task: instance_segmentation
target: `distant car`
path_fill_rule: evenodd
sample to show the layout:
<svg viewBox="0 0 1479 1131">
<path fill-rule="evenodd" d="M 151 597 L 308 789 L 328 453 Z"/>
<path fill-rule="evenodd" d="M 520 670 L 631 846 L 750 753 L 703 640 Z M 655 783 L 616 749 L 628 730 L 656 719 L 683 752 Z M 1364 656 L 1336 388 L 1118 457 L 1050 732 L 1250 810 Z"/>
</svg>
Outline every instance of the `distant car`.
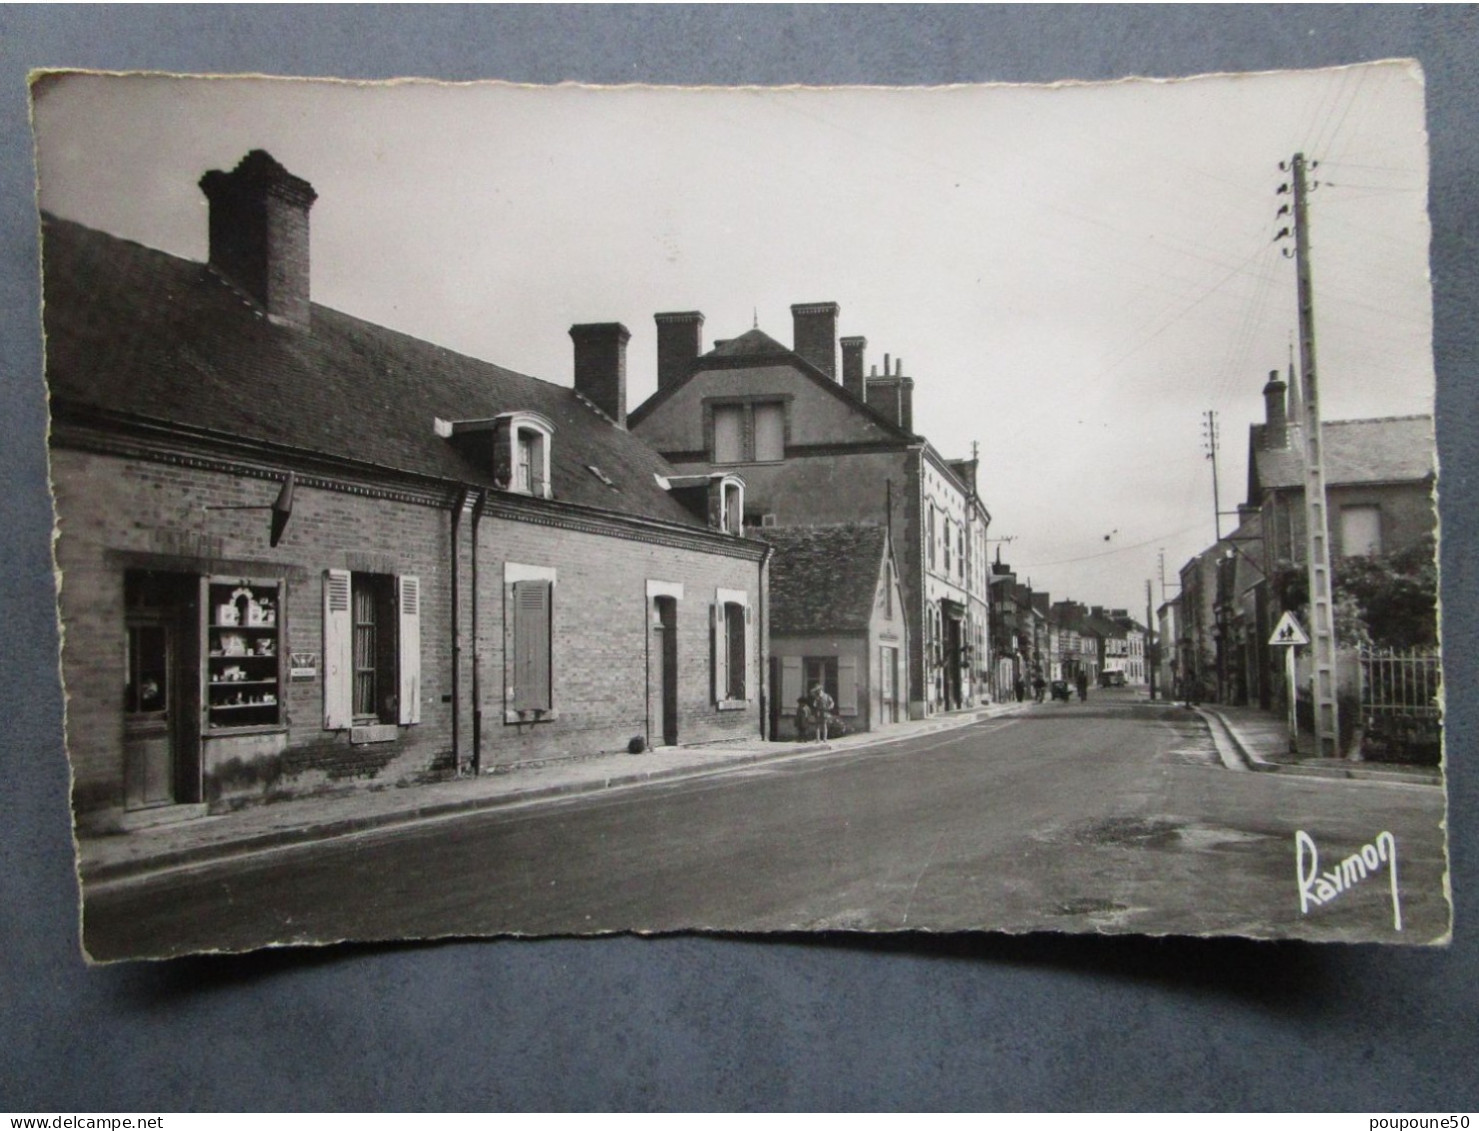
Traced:
<svg viewBox="0 0 1479 1131">
<path fill-rule="evenodd" d="M 1124 687 L 1126 683 L 1124 671 L 1113 670 L 1102 672 L 1099 677 L 1099 683 L 1101 687 Z"/>
<path fill-rule="evenodd" d="M 1054 680 L 1051 684 L 1051 697 L 1054 701 L 1061 700 L 1065 702 L 1070 701 L 1072 690 L 1070 684 L 1064 680 Z"/>
</svg>

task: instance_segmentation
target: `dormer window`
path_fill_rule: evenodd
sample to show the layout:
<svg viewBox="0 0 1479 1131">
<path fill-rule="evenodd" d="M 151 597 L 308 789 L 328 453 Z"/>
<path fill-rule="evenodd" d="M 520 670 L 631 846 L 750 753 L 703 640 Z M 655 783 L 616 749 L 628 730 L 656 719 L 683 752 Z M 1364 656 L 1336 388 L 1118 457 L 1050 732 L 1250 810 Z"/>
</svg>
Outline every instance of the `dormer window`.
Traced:
<svg viewBox="0 0 1479 1131">
<path fill-rule="evenodd" d="M 737 476 L 724 475 L 712 479 L 710 483 L 711 500 L 710 523 L 721 532 L 737 535 L 743 535 L 744 497 L 744 481 Z"/>
<path fill-rule="evenodd" d="M 550 457 L 553 423 L 538 413 L 523 411 L 502 414 L 491 418 L 457 421 L 435 420 L 436 434 L 450 439 L 476 461 L 490 459 L 489 440 L 491 436 L 492 478 L 499 488 L 540 498 L 551 498 Z"/>
<path fill-rule="evenodd" d="M 508 490 L 543 498 L 550 498 L 549 454 L 553 427 L 547 419 L 532 413 L 515 413 L 496 418 L 494 445 L 495 459 L 495 479 L 507 484 Z"/>
</svg>

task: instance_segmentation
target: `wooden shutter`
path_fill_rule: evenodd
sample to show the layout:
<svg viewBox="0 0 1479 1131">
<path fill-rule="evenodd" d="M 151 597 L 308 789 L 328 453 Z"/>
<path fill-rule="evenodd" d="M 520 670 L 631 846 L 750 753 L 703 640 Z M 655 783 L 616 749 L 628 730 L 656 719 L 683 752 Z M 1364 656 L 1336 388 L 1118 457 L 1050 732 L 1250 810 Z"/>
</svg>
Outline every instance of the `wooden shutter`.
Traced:
<svg viewBox="0 0 1479 1131">
<path fill-rule="evenodd" d="M 711 620 L 711 653 L 713 681 L 713 697 L 716 702 L 722 702 L 727 698 L 728 682 L 728 652 L 727 629 L 725 607 L 724 603 L 715 603 L 710 606 Z"/>
<path fill-rule="evenodd" d="M 324 573 L 323 661 L 324 727 L 331 730 L 345 729 L 353 726 L 353 630 L 351 608 L 351 572 L 331 569 Z"/>
<path fill-rule="evenodd" d="M 517 581 L 514 586 L 514 642 L 515 710 L 549 710 L 552 704 L 550 651 L 551 639 L 551 584 L 545 580 Z"/>
<path fill-rule="evenodd" d="M 744 697 L 747 702 L 752 702 L 755 698 L 756 685 L 759 681 L 755 677 L 756 667 L 753 653 L 752 642 L 756 634 L 752 629 L 751 623 L 752 617 L 751 608 L 747 603 L 744 607 L 744 615 L 741 624 L 741 630 L 743 637 L 743 652 L 744 672 L 743 679 Z"/>
<path fill-rule="evenodd" d="M 797 656 L 782 656 L 780 660 L 781 679 L 780 696 L 780 706 L 782 713 L 794 713 L 797 701 L 804 694 L 803 681 L 802 658 Z"/>
<path fill-rule="evenodd" d="M 853 716 L 858 715 L 857 694 L 857 655 L 840 655 L 837 660 L 837 707 L 840 715 Z"/>
<path fill-rule="evenodd" d="M 399 695 L 398 699 L 399 723 L 403 725 L 418 724 L 421 720 L 420 594 L 419 577 L 412 575 L 397 577 Z"/>
</svg>

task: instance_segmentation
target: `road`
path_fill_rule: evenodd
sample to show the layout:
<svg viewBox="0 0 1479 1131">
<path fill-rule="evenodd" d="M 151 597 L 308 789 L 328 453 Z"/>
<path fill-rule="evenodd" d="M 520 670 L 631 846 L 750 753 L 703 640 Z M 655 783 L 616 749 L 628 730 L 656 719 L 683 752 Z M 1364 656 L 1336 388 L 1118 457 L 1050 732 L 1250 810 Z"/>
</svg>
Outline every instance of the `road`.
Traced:
<svg viewBox="0 0 1479 1131">
<path fill-rule="evenodd" d="M 973 929 L 1222 934 L 1340 940 L 1429 941 L 1446 933 L 1441 789 L 1425 785 L 1236 772 L 1222 766 L 1205 725 L 1188 710 L 1135 702 L 1128 693 L 1108 693 L 1084 703 L 1046 704 L 964 728 L 848 751 L 813 753 L 697 777 L 437 819 L 90 888 L 84 922 L 87 949 L 96 959 L 252 948 L 274 942 L 701 928 L 731 931 Z M 1327 869 L 1389 830 L 1398 846 L 1402 933 L 1395 932 L 1388 875 L 1380 870 L 1320 905 L 1300 910 L 1294 831 L 1306 832 Z"/>
</svg>

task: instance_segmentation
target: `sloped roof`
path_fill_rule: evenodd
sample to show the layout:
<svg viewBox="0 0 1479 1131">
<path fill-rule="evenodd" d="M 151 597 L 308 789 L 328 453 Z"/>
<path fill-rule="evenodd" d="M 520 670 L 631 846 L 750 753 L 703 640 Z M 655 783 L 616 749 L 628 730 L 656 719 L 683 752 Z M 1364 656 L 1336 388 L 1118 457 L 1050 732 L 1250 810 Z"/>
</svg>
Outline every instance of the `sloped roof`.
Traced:
<svg viewBox="0 0 1479 1131">
<path fill-rule="evenodd" d="M 1348 485 L 1389 482 L 1418 482 L 1434 473 L 1434 422 L 1430 414 L 1323 422 L 1326 485 Z M 1250 469 L 1250 488 L 1275 489 L 1304 486 L 1299 427 L 1291 424 L 1289 447 L 1269 450 L 1263 447 L 1265 426 L 1257 423 L 1249 430 L 1253 463 Z"/>
<path fill-rule="evenodd" d="M 764 357 L 788 354 L 790 350 L 758 328 L 754 328 L 738 337 L 724 341 L 722 345 L 718 345 L 701 357 Z"/>
<path fill-rule="evenodd" d="M 877 525 L 843 524 L 836 525 L 763 528 L 758 534 L 775 548 L 770 569 L 771 631 L 777 635 L 866 631 L 871 620 L 887 541 L 886 528 Z"/>
<path fill-rule="evenodd" d="M 486 419 L 513 410 L 539 412 L 554 424 L 550 466 L 553 495 L 561 501 L 687 526 L 705 525 L 659 486 L 653 475 L 670 475 L 673 469 L 643 443 L 617 426 L 571 389 L 527 376 L 315 304 L 309 329 L 273 325 L 206 265 L 180 258 L 49 215 L 44 218 L 44 280 L 47 377 L 57 407 L 82 406 L 302 449 L 390 469 L 491 487 L 492 466 L 434 432 L 434 420 Z M 609 486 L 588 469 L 593 464 L 616 486 Z"/>
</svg>

